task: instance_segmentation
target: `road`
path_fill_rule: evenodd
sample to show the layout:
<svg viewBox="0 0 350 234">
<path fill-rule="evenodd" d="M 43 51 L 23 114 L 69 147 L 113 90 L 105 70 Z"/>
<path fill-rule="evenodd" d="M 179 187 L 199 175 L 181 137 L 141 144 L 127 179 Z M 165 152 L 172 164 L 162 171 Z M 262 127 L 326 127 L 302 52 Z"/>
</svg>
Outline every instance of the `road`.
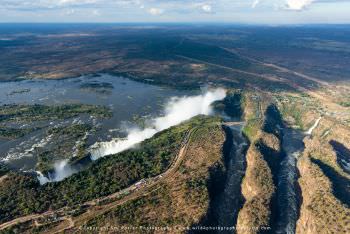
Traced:
<svg viewBox="0 0 350 234">
<path fill-rule="evenodd" d="M 47 211 L 47 212 L 40 214 L 34 214 L 17 218 L 8 222 L 4 223 L 0 225 L 0 231 L 10 227 L 17 224 L 23 223 L 28 221 L 37 219 L 43 217 L 48 216 L 54 214 L 54 212 L 52 211 Z"/>
<path fill-rule="evenodd" d="M 217 67 L 229 70 L 247 75 L 253 76 L 265 79 L 266 80 L 278 82 L 285 82 L 285 79 L 278 77 L 279 78 L 260 74 L 252 72 L 245 71 L 218 64 L 209 62 L 202 60 L 197 59 L 185 56 L 180 55 L 176 55 L 177 57 L 188 60 L 201 63 L 208 65 Z"/>
</svg>

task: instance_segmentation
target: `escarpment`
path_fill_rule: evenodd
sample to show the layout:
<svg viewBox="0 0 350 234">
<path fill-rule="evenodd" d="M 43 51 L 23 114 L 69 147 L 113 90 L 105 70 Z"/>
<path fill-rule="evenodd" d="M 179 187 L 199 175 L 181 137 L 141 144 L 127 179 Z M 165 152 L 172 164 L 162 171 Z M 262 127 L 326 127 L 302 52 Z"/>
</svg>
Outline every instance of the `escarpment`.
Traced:
<svg viewBox="0 0 350 234">
<path fill-rule="evenodd" d="M 350 233 L 350 211 L 349 207 L 350 199 L 350 176 L 342 166 L 343 158 L 350 158 L 346 154 L 350 140 L 350 131 L 340 124 L 335 123 L 329 119 L 323 119 L 314 131 L 313 136 L 304 140 L 305 144 L 305 150 L 303 155 L 298 162 L 298 167 L 300 174 L 299 184 L 300 184 L 302 196 L 302 203 L 300 211 L 300 217 L 297 223 L 296 233 L 304 234 L 319 233 Z"/>
<path fill-rule="evenodd" d="M 301 208 L 300 220 L 298 220 L 296 233 L 304 234 L 319 233 L 350 233 L 350 221 L 349 217 L 350 213 L 350 209 L 333 195 L 332 183 L 322 171 L 320 167 L 307 155 L 305 155 L 298 161 L 298 166 L 301 176 L 299 182 L 301 187 L 303 200 Z"/>
<path fill-rule="evenodd" d="M 246 201 L 242 209 L 239 213 L 237 224 L 237 233 L 254 233 L 269 232 L 273 230 L 273 222 L 276 215 L 276 178 L 278 171 L 278 166 L 283 154 L 281 146 L 281 133 L 282 121 L 277 108 L 273 105 L 269 105 L 265 112 L 263 122 L 257 131 L 255 138 L 247 152 L 247 167 L 245 176 L 242 185 L 242 192 Z"/>
</svg>

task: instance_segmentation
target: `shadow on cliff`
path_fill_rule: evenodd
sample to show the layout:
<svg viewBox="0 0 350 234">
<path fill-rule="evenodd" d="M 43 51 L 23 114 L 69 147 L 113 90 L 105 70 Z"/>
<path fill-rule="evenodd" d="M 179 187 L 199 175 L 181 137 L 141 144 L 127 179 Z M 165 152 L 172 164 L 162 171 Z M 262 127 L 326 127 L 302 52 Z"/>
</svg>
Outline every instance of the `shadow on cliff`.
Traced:
<svg viewBox="0 0 350 234">
<path fill-rule="evenodd" d="M 311 161 L 320 167 L 324 174 L 329 178 L 332 183 L 333 192 L 334 196 L 338 199 L 343 203 L 350 207 L 350 180 L 345 177 L 341 175 L 337 172 L 331 167 L 321 161 L 317 159 L 311 158 Z"/>
<path fill-rule="evenodd" d="M 345 172 L 349 174 L 350 174 L 350 150 L 347 148 L 342 144 L 336 141 L 332 140 L 329 142 L 333 149 L 336 153 L 337 158 L 337 162 L 344 171 Z"/>
<path fill-rule="evenodd" d="M 196 227 L 214 227 L 218 226 L 218 222 L 215 216 L 215 209 L 218 205 L 218 198 L 220 194 L 224 191 L 225 187 L 226 176 L 225 169 L 221 166 L 217 166 L 209 168 L 209 174 L 210 174 L 209 178 L 207 182 L 207 187 L 209 195 L 209 204 L 208 209 L 205 215 L 201 219 L 198 223 L 193 224 L 191 228 L 193 228 L 187 233 L 201 233 L 205 230 L 195 230 Z M 216 231 L 208 230 L 207 229 L 206 233 L 216 233 Z"/>
<path fill-rule="evenodd" d="M 207 182 L 207 186 L 209 194 L 209 205 L 206 213 L 199 222 L 192 225 L 192 228 L 197 227 L 219 227 L 217 226 L 234 227 L 236 224 L 239 210 L 243 207 L 244 201 L 243 195 L 241 193 L 241 181 L 244 174 L 241 168 L 235 163 L 241 160 L 236 158 L 237 148 L 236 143 L 234 143 L 235 136 L 230 128 L 224 126 L 223 128 L 226 134 L 226 139 L 223 146 L 223 154 L 224 166 L 220 165 L 210 168 L 210 176 Z M 232 233 L 235 231 L 221 230 L 206 230 L 205 233 Z M 202 233 L 204 230 L 192 230 L 188 233 Z M 243 150 L 244 158 L 247 151 Z M 233 176 L 235 180 L 232 186 L 232 180 Z M 246 167 L 245 160 L 242 166 Z M 226 220 L 222 220 L 223 217 Z M 230 196 L 228 200 L 228 196 Z"/>
</svg>

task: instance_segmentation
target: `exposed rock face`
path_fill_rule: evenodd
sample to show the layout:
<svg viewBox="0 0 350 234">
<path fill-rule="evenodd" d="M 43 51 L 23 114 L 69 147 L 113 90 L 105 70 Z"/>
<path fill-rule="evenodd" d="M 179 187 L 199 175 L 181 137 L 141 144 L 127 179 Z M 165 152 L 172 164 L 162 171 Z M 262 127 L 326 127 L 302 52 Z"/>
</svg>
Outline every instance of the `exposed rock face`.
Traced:
<svg viewBox="0 0 350 234">
<path fill-rule="evenodd" d="M 307 233 L 350 233 L 350 211 L 349 207 L 350 201 L 350 176 L 342 166 L 342 162 L 340 156 L 344 156 L 344 152 L 339 151 L 338 146 L 347 151 L 349 146 L 350 138 L 350 132 L 348 128 L 325 117 L 314 131 L 311 137 L 305 139 L 305 150 L 303 155 L 298 162 L 298 167 L 300 174 L 299 184 L 300 184 L 302 196 L 302 203 L 296 232 L 302 234 Z"/>
<path fill-rule="evenodd" d="M 242 185 L 242 192 L 246 201 L 242 209 L 239 213 L 237 224 L 237 233 L 248 234 L 266 232 L 272 231 L 273 227 L 272 223 L 275 215 L 275 205 L 276 181 L 276 177 L 279 163 L 283 155 L 281 147 L 281 132 L 282 122 L 278 110 L 271 104 L 266 110 L 264 121 L 261 127 L 263 130 L 259 130 L 254 141 L 251 145 L 247 153 L 247 170 Z"/>
<path fill-rule="evenodd" d="M 245 177 L 242 184 L 242 192 L 246 201 L 242 209 L 239 213 L 237 224 L 237 233 L 258 233 L 258 231 L 264 228 L 269 228 L 271 212 L 270 208 L 272 197 L 275 191 L 271 171 L 267 163 L 263 158 L 263 155 L 259 152 L 255 146 L 251 146 L 247 153 L 247 169 Z"/>
<path fill-rule="evenodd" d="M 350 233 L 350 209 L 348 208 L 337 199 L 334 196 L 332 190 L 332 182 L 327 178 L 319 167 L 311 161 L 308 155 L 304 155 L 298 162 L 298 166 L 301 177 L 299 181 L 301 187 L 303 200 L 301 208 L 300 218 L 298 220 L 296 233 L 304 234 L 325 233 Z"/>
</svg>

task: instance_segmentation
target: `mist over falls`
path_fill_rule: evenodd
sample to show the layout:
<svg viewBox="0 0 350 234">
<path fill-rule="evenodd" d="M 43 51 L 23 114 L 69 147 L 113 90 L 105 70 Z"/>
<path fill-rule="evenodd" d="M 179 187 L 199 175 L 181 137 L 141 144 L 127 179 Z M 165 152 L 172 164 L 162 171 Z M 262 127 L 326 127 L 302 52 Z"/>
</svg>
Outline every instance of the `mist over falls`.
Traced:
<svg viewBox="0 0 350 234">
<path fill-rule="evenodd" d="M 223 89 L 217 89 L 215 90 L 206 92 L 206 93 L 198 96 L 188 97 L 176 97 L 172 98 L 165 108 L 165 115 L 151 120 L 150 126 L 144 129 L 130 129 L 126 138 L 124 139 L 114 139 L 109 142 L 99 142 L 91 147 L 91 158 L 94 160 L 104 156 L 118 153 L 127 149 L 151 137 L 157 133 L 170 127 L 177 125 L 186 120 L 198 115 L 208 115 L 212 113 L 212 109 L 211 104 L 216 101 L 221 100 L 226 97 L 226 91 Z"/>
<path fill-rule="evenodd" d="M 198 115 L 208 115 L 212 114 L 212 103 L 224 99 L 226 96 L 226 90 L 220 88 L 213 90 L 209 90 L 202 94 L 195 96 L 173 97 L 165 106 L 164 115 L 150 120 L 148 127 L 141 129 L 135 128 L 127 130 L 127 138 L 117 138 L 107 142 L 97 142 L 89 148 L 91 160 L 96 160 L 102 157 L 118 153 L 131 148 L 147 139 L 149 139 L 157 133 L 173 126 L 177 125 Z M 54 164 L 54 171 L 46 177 L 42 173 L 37 172 L 40 183 L 43 184 L 50 182 L 56 182 L 64 179 L 79 171 L 80 170 L 68 164 L 68 159 Z"/>
</svg>

